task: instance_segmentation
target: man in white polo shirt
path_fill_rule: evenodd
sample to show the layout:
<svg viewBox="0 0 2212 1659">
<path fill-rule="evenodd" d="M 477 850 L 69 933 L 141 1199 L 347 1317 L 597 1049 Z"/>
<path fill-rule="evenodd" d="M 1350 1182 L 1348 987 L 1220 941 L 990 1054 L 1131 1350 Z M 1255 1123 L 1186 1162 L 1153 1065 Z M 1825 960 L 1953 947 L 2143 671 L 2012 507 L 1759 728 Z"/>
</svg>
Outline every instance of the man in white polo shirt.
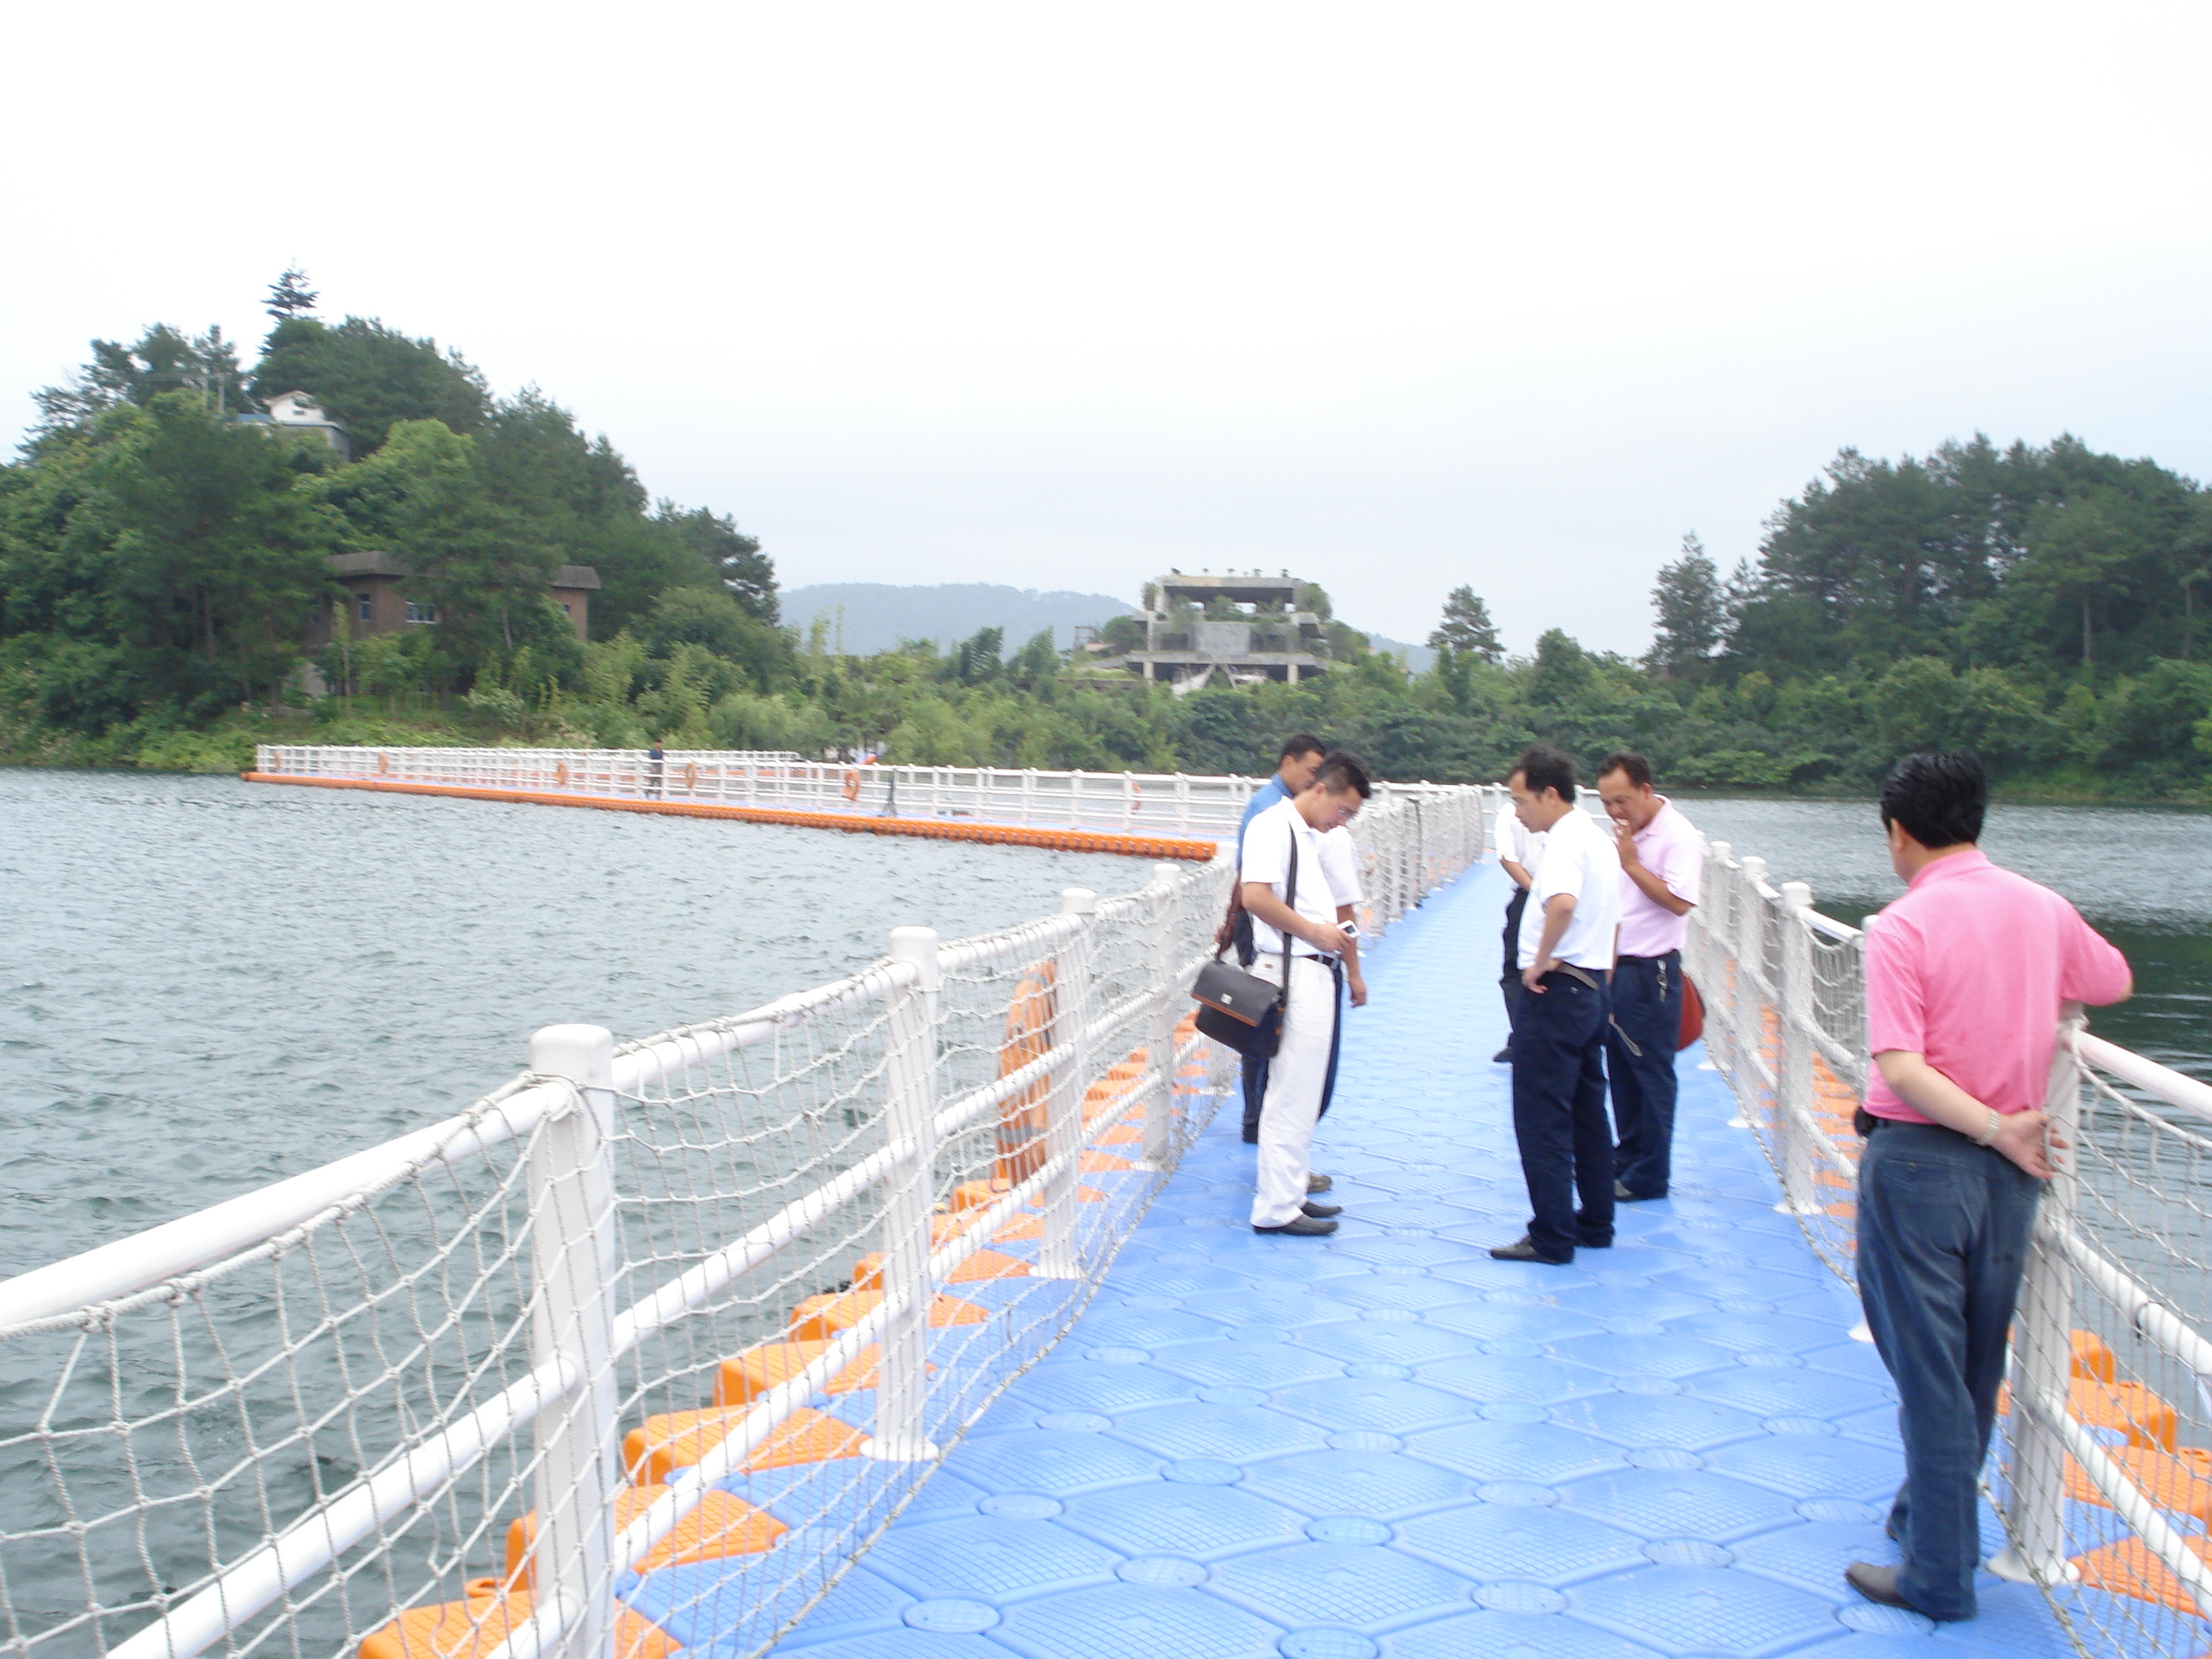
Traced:
<svg viewBox="0 0 2212 1659">
<path fill-rule="evenodd" d="M 1577 1247 L 1605 1248 L 1613 1243 L 1614 1206 L 1613 1137 L 1607 1115 L 1603 1053 L 1609 1015 L 1609 983 L 1620 912 L 1620 863 L 1612 838 L 1577 806 L 1573 762 L 1558 749 L 1540 744 L 1526 751 L 1508 781 L 1520 823 L 1545 836 L 1522 919 L 1518 955 L 1527 997 L 1512 1041 L 1513 1116 L 1533 1216 L 1522 1238 L 1490 1251 L 1495 1258 L 1562 1265 L 1572 1261 Z"/>
<path fill-rule="evenodd" d="M 1616 849 L 1622 865 L 1622 903 L 1607 1059 L 1616 1138 L 1615 1198 L 1625 1202 L 1663 1198 L 1668 1191 L 1677 1087 L 1675 1061 L 1682 1016 L 1681 956 L 1688 914 L 1699 898 L 1704 848 L 1698 832 L 1666 797 L 1655 792 L 1650 764 L 1641 754 L 1619 750 L 1601 762 L 1597 781 L 1600 801 L 1616 828 Z"/>
<path fill-rule="evenodd" d="M 1357 902 L 1357 888 L 1340 893 L 1331 881 L 1332 858 L 1322 844 L 1327 833 L 1350 822 L 1371 792 L 1363 764 L 1350 756 L 1330 755 L 1305 790 L 1255 817 L 1243 834 L 1239 876 L 1243 902 L 1252 915 L 1256 953 L 1251 971 L 1285 988 L 1280 1043 L 1269 1065 L 1259 1128 L 1259 1152 L 1250 1224 L 1258 1232 L 1319 1236 L 1335 1231 L 1337 1207 L 1309 1199 L 1310 1149 L 1336 1042 L 1343 958 L 1353 950 L 1352 941 L 1338 925 L 1338 907 Z"/>
</svg>

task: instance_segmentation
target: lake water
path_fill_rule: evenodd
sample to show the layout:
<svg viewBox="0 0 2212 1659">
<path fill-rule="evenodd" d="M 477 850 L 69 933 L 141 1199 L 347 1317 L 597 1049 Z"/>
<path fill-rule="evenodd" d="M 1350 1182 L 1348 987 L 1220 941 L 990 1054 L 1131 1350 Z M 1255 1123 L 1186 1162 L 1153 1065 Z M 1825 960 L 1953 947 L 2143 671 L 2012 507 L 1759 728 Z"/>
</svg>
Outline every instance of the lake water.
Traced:
<svg viewBox="0 0 2212 1659">
<path fill-rule="evenodd" d="M 0 1159 L 14 1201 L 0 1209 L 0 1275 L 14 1273 L 307 1168 L 447 1115 L 521 1068 L 531 1030 L 568 1019 L 604 1024 L 623 1039 L 747 1007 L 850 970 L 880 954 L 890 927 L 921 922 L 957 937 L 1047 912 L 1067 884 L 1124 891 L 1146 878 L 1142 863 L 1119 858 L 705 821 L 147 775 L 0 772 L 0 864 L 9 919 L 0 951 Z M 2104 1035 L 2202 1075 L 2212 1075 L 2212 816 L 2179 811 L 1997 807 L 1985 838 L 1992 855 L 2069 894 L 2137 963 L 2138 999 L 2094 1018 Z M 1681 803 L 1707 834 L 1767 858 L 1774 880 L 1807 879 L 1821 909 L 1854 921 L 1897 893 L 1870 803 L 1715 799 Z"/>
<path fill-rule="evenodd" d="M 1146 864 L 1127 858 L 643 815 L 242 783 L 232 778 L 0 770 L 0 873 L 8 917 L 0 941 L 0 1165 L 12 1200 L 0 1208 L 0 1277 L 82 1249 L 438 1121 L 524 1068 L 529 1032 L 565 1020 L 605 1024 L 622 1040 L 744 1009 L 851 971 L 883 954 L 892 926 L 931 925 L 950 939 L 1006 926 L 1054 909 L 1064 886 L 1121 893 L 1149 879 Z"/>
</svg>

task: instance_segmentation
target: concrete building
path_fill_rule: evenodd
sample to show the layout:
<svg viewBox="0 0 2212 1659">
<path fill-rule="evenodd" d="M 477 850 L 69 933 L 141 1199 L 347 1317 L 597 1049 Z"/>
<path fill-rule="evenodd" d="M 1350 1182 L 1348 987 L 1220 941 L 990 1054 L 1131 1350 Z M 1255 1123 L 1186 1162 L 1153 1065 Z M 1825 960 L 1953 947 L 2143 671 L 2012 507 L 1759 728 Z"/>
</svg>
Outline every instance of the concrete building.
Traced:
<svg viewBox="0 0 2212 1659">
<path fill-rule="evenodd" d="M 410 626 L 436 624 L 436 607 L 405 598 L 402 586 L 412 571 L 388 551 L 373 550 L 331 556 L 330 562 L 334 574 L 346 591 L 343 604 L 353 638 L 398 632 Z M 549 583 L 549 593 L 571 619 L 580 641 L 588 637 L 590 594 L 603 586 L 594 568 L 589 566 L 568 565 L 558 568 Z M 325 628 L 312 644 L 327 643 L 334 630 Z"/>
<path fill-rule="evenodd" d="M 295 389 L 267 400 L 265 414 L 244 413 L 235 417 L 240 422 L 290 431 L 310 432 L 320 436 L 343 461 L 350 459 L 349 442 L 343 425 L 330 417 L 311 394 Z"/>
<path fill-rule="evenodd" d="M 1326 672 L 1334 665 L 1326 654 L 1326 624 L 1317 615 L 1297 609 L 1298 580 L 1289 575 L 1191 574 L 1176 572 L 1155 579 L 1151 607 L 1137 614 L 1145 631 L 1143 647 L 1097 665 L 1133 670 L 1146 680 L 1165 680 L 1180 695 L 1200 688 L 1219 674 L 1232 685 L 1270 680 L 1296 684 L 1303 678 Z"/>
</svg>

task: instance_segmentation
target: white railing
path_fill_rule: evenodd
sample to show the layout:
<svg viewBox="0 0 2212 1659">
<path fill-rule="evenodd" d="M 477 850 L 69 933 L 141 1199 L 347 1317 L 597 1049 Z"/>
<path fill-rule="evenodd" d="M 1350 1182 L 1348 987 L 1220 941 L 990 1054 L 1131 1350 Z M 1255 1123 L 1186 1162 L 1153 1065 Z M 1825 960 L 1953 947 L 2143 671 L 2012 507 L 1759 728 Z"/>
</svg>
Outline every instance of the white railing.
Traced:
<svg viewBox="0 0 2212 1659">
<path fill-rule="evenodd" d="M 2212 1088 L 2088 1034 L 2077 1013 L 2063 1023 L 2047 1098 L 2057 1175 L 2046 1188 L 2014 1330 L 2008 1410 L 1992 1490 L 2011 1541 L 1991 1571 L 2045 1586 L 2089 1651 L 2194 1657 L 2212 1644 Z M 1734 1087 L 1741 1125 L 1754 1130 L 1782 1182 L 1781 1209 L 1796 1216 L 1820 1258 L 1852 1285 L 1858 1139 L 1851 1122 L 1869 1077 L 1861 931 L 1818 914 L 1804 883 L 1770 884 L 1765 861 L 1716 842 L 1708 849 L 1702 904 L 1693 913 L 1685 968 L 1705 999 L 1707 1054 Z M 2067 1595 L 2059 1587 L 2085 1583 L 2103 1595 Z"/>
<path fill-rule="evenodd" d="M 1219 860 L 1158 866 L 1144 888 L 1106 900 L 1071 889 L 1053 916 L 953 944 L 923 928 L 895 929 L 887 957 L 856 975 L 747 1012 L 617 1047 L 599 1027 L 552 1026 L 531 1040 L 529 1072 L 453 1118 L 319 1170 L 0 1284 L 0 1653 L 16 1655 L 362 1654 L 364 1659 L 653 1655 L 665 1638 L 731 1656 L 759 1652 L 862 1551 L 1003 1385 L 1065 1332 L 1227 1083 L 1224 1057 L 1200 1045 L 1182 1012 L 1231 877 Z M 1484 791 L 1404 792 L 1373 804 L 1357 825 L 1376 933 L 1481 854 Z"/>
<path fill-rule="evenodd" d="M 330 778 L 544 794 L 665 800 L 848 816 L 968 820 L 1020 827 L 1216 837 L 1234 832 L 1248 799 L 1266 780 L 1239 776 L 859 764 L 803 760 L 796 756 L 744 751 L 668 751 L 659 763 L 641 750 L 353 747 L 263 745 L 257 750 L 257 772 L 273 776 Z M 1467 791 L 1436 786 L 1384 784 L 1378 798 L 1464 795 Z"/>
</svg>

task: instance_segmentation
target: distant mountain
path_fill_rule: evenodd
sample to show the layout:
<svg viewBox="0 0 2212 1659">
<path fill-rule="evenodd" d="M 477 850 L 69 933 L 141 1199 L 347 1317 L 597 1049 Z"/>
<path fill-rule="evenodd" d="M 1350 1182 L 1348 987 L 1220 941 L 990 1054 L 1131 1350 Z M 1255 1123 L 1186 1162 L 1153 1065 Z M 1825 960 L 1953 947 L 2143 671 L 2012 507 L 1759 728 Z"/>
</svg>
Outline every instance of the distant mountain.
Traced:
<svg viewBox="0 0 2212 1659">
<path fill-rule="evenodd" d="M 1049 627 L 1060 650 L 1070 647 L 1074 625 L 1097 625 L 1136 608 L 1115 597 L 1060 590 L 1042 591 L 982 583 L 912 586 L 877 583 L 819 584 L 783 590 L 781 595 L 781 615 L 804 636 L 817 615 L 826 617 L 830 647 L 852 654 L 865 655 L 894 648 L 901 638 L 929 638 L 943 649 L 988 626 L 1002 627 L 1009 655 L 1036 633 Z M 1417 673 L 1429 671 L 1435 654 L 1426 647 L 1370 634 L 1373 649 L 1396 653 Z"/>
<path fill-rule="evenodd" d="M 816 616 L 827 613 L 830 647 L 836 649 L 841 629 L 843 652 L 867 655 L 895 647 L 901 638 L 927 638 L 945 647 L 991 625 L 1004 628 L 1008 654 L 1043 629 L 1052 629 L 1056 645 L 1065 651 L 1072 643 L 1073 628 L 1079 624 L 1102 625 L 1112 617 L 1135 609 L 1122 599 L 1066 591 L 1041 591 L 981 583 L 911 586 L 875 583 L 838 583 L 785 589 L 780 596 L 784 621 L 804 635 Z"/>
</svg>

